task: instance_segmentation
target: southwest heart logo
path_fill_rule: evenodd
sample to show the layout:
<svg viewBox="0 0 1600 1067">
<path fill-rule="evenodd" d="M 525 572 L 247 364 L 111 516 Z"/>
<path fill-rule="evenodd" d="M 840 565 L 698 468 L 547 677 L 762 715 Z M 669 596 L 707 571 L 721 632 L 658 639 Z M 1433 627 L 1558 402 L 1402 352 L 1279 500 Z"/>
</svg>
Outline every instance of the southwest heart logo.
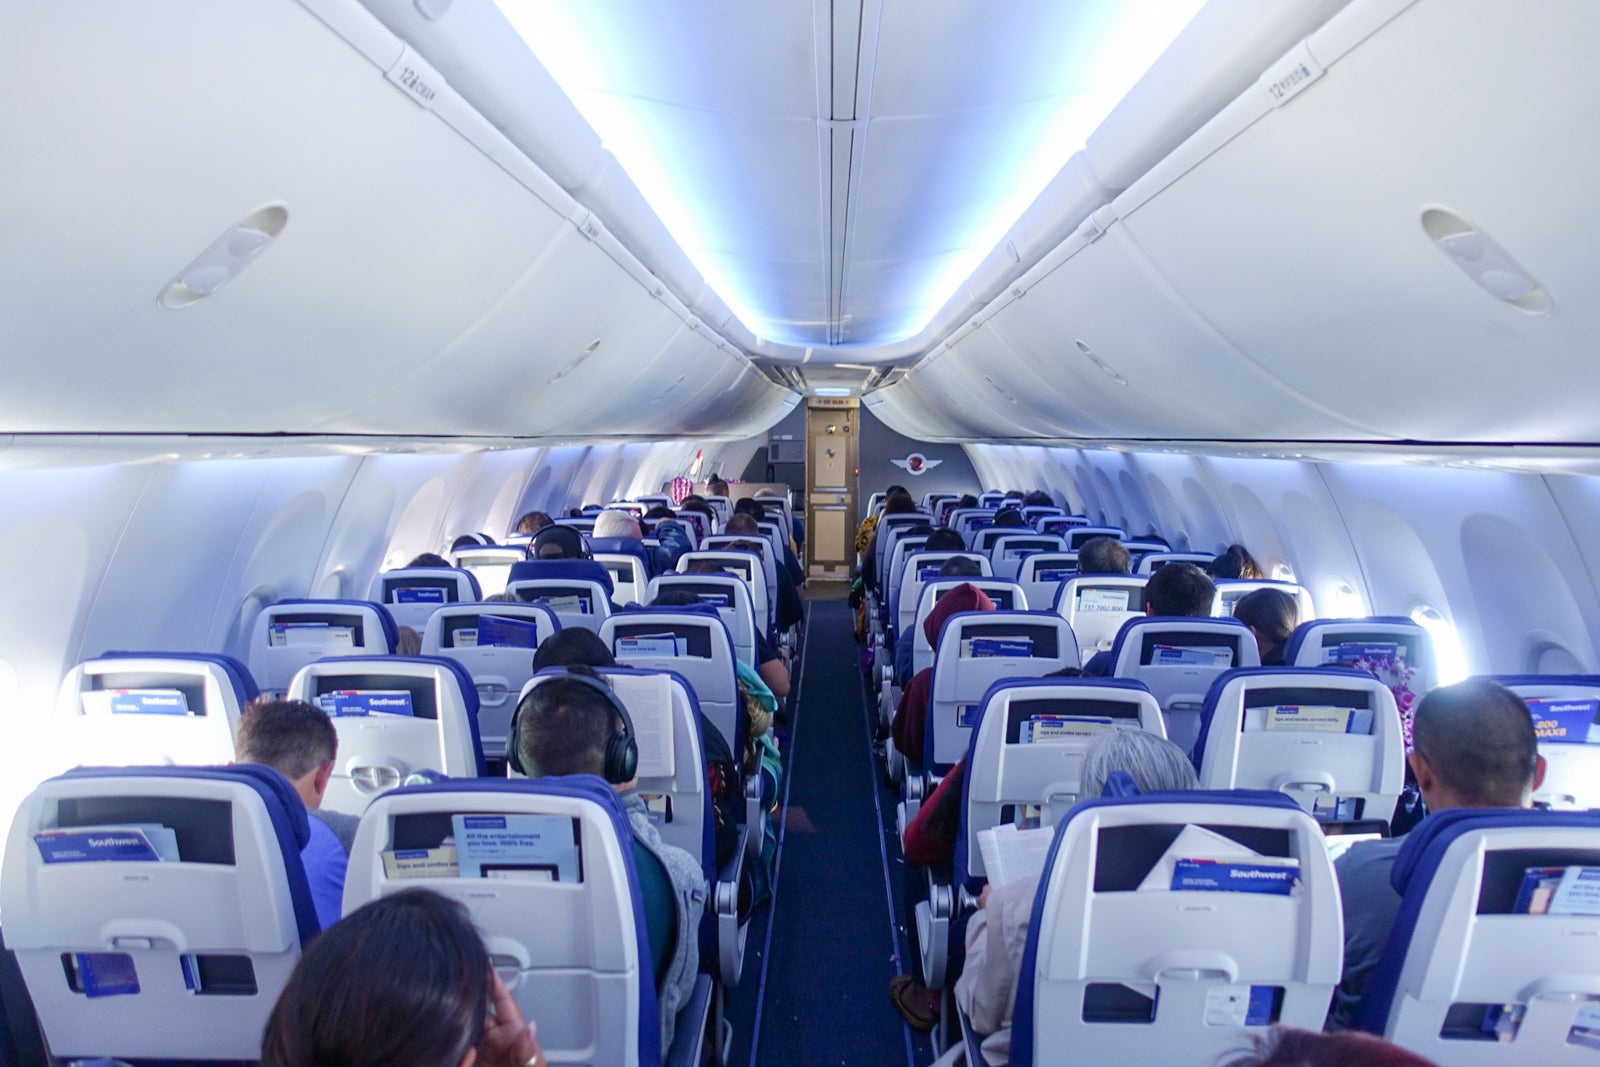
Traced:
<svg viewBox="0 0 1600 1067">
<path fill-rule="evenodd" d="M 921 475 L 941 464 L 942 460 L 931 460 L 918 452 L 913 452 L 904 459 L 891 460 L 891 463 L 913 475 Z"/>
</svg>

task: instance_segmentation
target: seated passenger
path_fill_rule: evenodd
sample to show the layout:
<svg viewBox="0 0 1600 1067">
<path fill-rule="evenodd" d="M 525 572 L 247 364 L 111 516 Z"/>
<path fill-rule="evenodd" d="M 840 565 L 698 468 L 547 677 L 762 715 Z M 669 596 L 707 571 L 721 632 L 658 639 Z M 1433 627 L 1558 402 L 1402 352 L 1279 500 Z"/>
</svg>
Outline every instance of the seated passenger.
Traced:
<svg viewBox="0 0 1600 1067">
<path fill-rule="evenodd" d="M 738 824 L 742 794 L 739 776 L 729 742 L 717 727 L 700 712 L 703 761 L 705 765 L 707 788 L 712 798 L 718 868 L 726 863 L 738 846 Z M 611 651 L 594 631 L 574 627 L 557 632 L 540 644 L 535 651 L 532 667 L 535 673 L 553 667 L 614 667 L 619 666 Z"/>
<path fill-rule="evenodd" d="M 236 761 L 273 767 L 289 781 L 309 812 L 310 838 L 300 853 L 319 922 L 324 931 L 339 921 L 349 852 L 359 820 L 354 816 L 320 810 L 337 754 L 337 734 L 326 712 L 304 701 L 259 699 L 248 705 L 240 717 L 235 739 Z"/>
<path fill-rule="evenodd" d="M 865 588 L 871 589 L 877 585 L 877 519 L 873 519 L 873 527 L 864 550 L 859 545 L 859 539 L 866 526 L 864 521 L 862 530 L 858 530 L 858 551 L 862 557 L 859 574 Z M 908 493 L 902 490 L 898 492 L 891 491 L 884 501 L 883 515 L 912 514 L 918 510 L 916 503 Z"/>
<path fill-rule="evenodd" d="M 994 516 L 993 526 L 997 528 L 1025 528 L 1027 524 L 1019 508 L 1015 506 L 1007 506 L 999 509 Z"/>
<path fill-rule="evenodd" d="M 928 541 L 922 546 L 922 551 L 935 552 L 966 552 L 966 546 L 960 534 L 955 530 L 945 527 L 941 527 L 928 534 Z"/>
<path fill-rule="evenodd" d="M 1231 545 L 1205 566 L 1206 573 L 1216 579 L 1262 579 L 1264 575 L 1253 556 L 1241 545 L 1236 543 Z"/>
<path fill-rule="evenodd" d="M 581 533 L 573 527 L 552 524 L 535 535 L 530 545 L 531 555 L 539 559 L 580 559 L 587 558 Z"/>
<path fill-rule="evenodd" d="M 905 689 L 891 725 L 891 731 L 896 748 L 911 767 L 921 767 L 926 719 L 931 701 L 934 666 L 930 666 L 915 675 Z M 924 633 L 936 655 L 941 630 L 946 620 L 959 612 L 996 610 L 993 601 L 972 583 L 962 583 L 941 595 L 922 625 Z"/>
<path fill-rule="evenodd" d="M 966 1012 L 976 1032 L 985 1035 L 981 1049 L 989 1067 L 998 1067 L 1009 1062 L 1011 1018 L 1039 880 L 1036 876 L 1001 886 L 986 886 L 966 930 L 966 963 L 954 989 L 957 1004 Z M 1175 745 L 1154 734 L 1135 729 L 1117 729 L 1100 733 L 1085 747 L 1079 797 L 1098 798 L 1115 771 L 1126 774 L 1141 793 L 1198 789 L 1198 781 L 1188 757 Z M 963 1062 L 964 1050 L 958 1044 L 936 1063 L 944 1067 Z"/>
<path fill-rule="evenodd" d="M 495 547 L 495 541 L 486 534 L 479 532 L 461 534 L 453 540 L 450 551 L 455 552 L 464 548 L 485 547 Z"/>
<path fill-rule="evenodd" d="M 1167 563 L 1157 568 L 1144 587 L 1145 615 L 1209 617 L 1216 599 L 1216 587 L 1210 578 L 1197 567 L 1189 563 Z M 1096 652 L 1083 669 L 1083 675 L 1093 677 L 1108 677 L 1115 668 L 1111 650 Z"/>
<path fill-rule="evenodd" d="M 600 512 L 596 517 L 591 534 L 592 538 L 627 538 L 637 540 L 642 539 L 642 530 L 637 520 L 627 511 L 617 508 L 610 508 Z"/>
<path fill-rule="evenodd" d="M 1474 678 L 1454 685 L 1437 687 L 1425 695 L 1415 709 L 1412 749 L 1407 758 L 1428 813 L 1455 808 L 1527 808 L 1546 771 L 1528 708 L 1519 696 L 1488 678 Z M 1326 1028 L 1339 1031 L 1349 1026 L 1395 922 L 1402 899 L 1390 883 L 1391 870 L 1405 836 L 1356 843 L 1334 863 L 1340 888 L 1345 940 L 1343 974 L 1334 995 Z"/>
<path fill-rule="evenodd" d="M 552 525 L 554 520 L 547 514 L 541 511 L 530 511 L 523 514 L 518 520 L 512 533 L 519 535 L 534 535 L 546 527 Z"/>
<path fill-rule="evenodd" d="M 552 678 L 530 689 L 517 708 L 515 741 L 522 766 L 531 778 L 588 773 L 608 780 L 622 798 L 634 839 L 634 856 L 658 993 L 663 1048 L 670 1048 L 677 1014 L 690 997 L 699 965 L 698 930 L 708 888 L 699 861 L 680 848 L 665 844 L 651 821 L 645 800 L 636 793 L 636 751 L 629 736 L 626 743 L 634 758 L 619 756 L 626 733 L 613 696 L 596 688 L 606 686 L 602 678 L 580 668 L 569 668 L 570 676 Z"/>
<path fill-rule="evenodd" d="M 420 655 L 422 639 L 420 634 L 414 628 L 407 626 L 398 626 L 395 647 L 395 655 L 404 656 L 413 656 Z"/>
<path fill-rule="evenodd" d="M 717 475 L 712 473 L 706 480 L 707 495 L 718 496 L 725 498 L 729 497 L 729 488 L 727 482 Z"/>
<path fill-rule="evenodd" d="M 1257 642 L 1262 666 L 1285 666 L 1284 654 L 1287 641 L 1298 624 L 1298 604 L 1294 597 L 1280 589 L 1259 589 L 1239 599 L 1233 607 L 1233 617 L 1245 623 L 1251 630 Z"/>
<path fill-rule="evenodd" d="M 1026 507 L 1038 506 L 1045 507 L 1054 506 L 1055 502 L 1048 492 L 1040 490 L 1035 490 L 1028 493 L 1023 497 L 1022 504 Z"/>
<path fill-rule="evenodd" d="M 261 1067 L 535 1067 L 547 1064 L 531 1023 L 525 1022 L 516 1003 L 491 966 L 485 947 L 464 906 L 428 889 L 407 889 L 368 903 L 313 941 L 298 961 L 269 1018 L 262 1038 Z"/>
<path fill-rule="evenodd" d="M 1077 561 L 1077 574 L 1082 575 L 1126 575 L 1131 573 L 1130 557 L 1125 547 L 1113 537 L 1099 536 L 1087 540 L 1080 546 Z"/>
<path fill-rule="evenodd" d="M 754 635 L 756 648 L 756 671 L 761 681 L 778 701 L 787 698 L 791 689 L 791 678 L 781 651 L 769 642 L 758 628 Z M 683 589 L 665 588 L 649 605 L 653 607 L 689 607 L 699 610 L 706 607 L 696 594 Z M 722 573 L 713 561 L 698 561 L 698 565 L 691 565 L 690 573 L 706 573 L 701 567 L 708 567 L 711 572 Z"/>
<path fill-rule="evenodd" d="M 915 651 L 915 629 L 909 628 L 896 635 L 893 659 L 894 682 L 903 688 L 913 673 Z M 955 556 L 942 561 L 938 573 L 938 578 L 959 577 L 978 577 L 982 575 L 981 565 L 969 556 Z M 959 535 L 949 529 L 935 532 L 950 534 L 959 542 Z M 946 549 L 926 549 L 932 551 Z"/>
<path fill-rule="evenodd" d="M 1255 1039 L 1252 1051 L 1224 1063 L 1220 1067 L 1437 1067 L 1434 1063 L 1387 1041 L 1368 1034 L 1352 1032 L 1329 1034 L 1275 1025 L 1266 1034 Z"/>
<path fill-rule="evenodd" d="M 438 553 L 426 552 L 418 555 L 405 565 L 409 568 L 416 568 L 439 567 L 449 568 L 453 565 Z"/>
<path fill-rule="evenodd" d="M 779 630 L 785 630 L 803 620 L 803 608 L 796 586 L 782 561 L 774 561 L 778 597 L 777 616 Z M 730 535 L 745 536 L 764 539 L 756 520 L 747 514 L 735 514 L 728 522 L 724 532 Z"/>
</svg>

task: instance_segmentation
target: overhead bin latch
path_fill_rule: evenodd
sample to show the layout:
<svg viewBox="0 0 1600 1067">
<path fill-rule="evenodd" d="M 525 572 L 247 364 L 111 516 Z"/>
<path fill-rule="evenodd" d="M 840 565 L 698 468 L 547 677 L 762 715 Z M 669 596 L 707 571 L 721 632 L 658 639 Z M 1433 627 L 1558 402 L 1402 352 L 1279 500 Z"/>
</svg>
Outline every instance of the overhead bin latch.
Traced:
<svg viewBox="0 0 1600 1067">
<path fill-rule="evenodd" d="M 1258 84 L 1267 94 L 1274 107 L 1281 107 L 1322 77 L 1325 71 L 1312 54 L 1306 41 L 1302 41 L 1263 74 Z"/>
<path fill-rule="evenodd" d="M 446 86 L 445 79 L 410 47 L 406 44 L 397 60 L 386 72 L 386 78 L 416 104 L 426 110 L 432 110 L 434 102 Z"/>
<path fill-rule="evenodd" d="M 1106 204 L 1096 210 L 1079 225 L 1077 232 L 1085 243 L 1092 243 L 1099 240 L 1120 217 L 1113 204 Z"/>
<path fill-rule="evenodd" d="M 579 206 L 567 218 L 585 238 L 591 241 L 598 240 L 604 232 L 604 227 L 599 218 L 590 211 Z"/>
</svg>

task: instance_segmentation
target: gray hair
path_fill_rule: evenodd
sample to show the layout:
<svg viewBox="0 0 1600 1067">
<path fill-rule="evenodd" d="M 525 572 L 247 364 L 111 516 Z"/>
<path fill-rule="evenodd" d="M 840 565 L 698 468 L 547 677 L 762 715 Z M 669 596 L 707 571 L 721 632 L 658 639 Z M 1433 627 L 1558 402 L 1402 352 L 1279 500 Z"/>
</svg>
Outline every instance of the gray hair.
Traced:
<svg viewBox="0 0 1600 1067">
<path fill-rule="evenodd" d="M 1177 746 L 1153 733 L 1134 728 L 1117 728 L 1103 731 L 1091 740 L 1085 749 L 1079 796 L 1087 800 L 1103 796 L 1106 781 L 1112 773 L 1121 770 L 1130 775 L 1142 793 L 1176 790 L 1192 790 L 1200 788 L 1196 772 L 1188 757 Z"/>
<path fill-rule="evenodd" d="M 605 509 L 596 516 L 592 536 L 599 538 L 640 538 L 640 528 L 638 524 L 628 512 L 620 509 Z"/>
</svg>

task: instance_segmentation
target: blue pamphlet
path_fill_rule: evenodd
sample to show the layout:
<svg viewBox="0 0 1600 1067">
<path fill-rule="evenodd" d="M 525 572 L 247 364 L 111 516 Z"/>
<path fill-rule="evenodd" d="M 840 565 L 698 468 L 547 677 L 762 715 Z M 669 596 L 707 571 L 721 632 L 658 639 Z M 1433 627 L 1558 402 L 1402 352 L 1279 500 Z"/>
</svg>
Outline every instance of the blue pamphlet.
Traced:
<svg viewBox="0 0 1600 1067">
<path fill-rule="evenodd" d="M 400 604 L 446 604 L 446 590 L 438 587 L 396 587 L 394 591 L 394 602 Z"/>
<path fill-rule="evenodd" d="M 73 958 L 79 985 L 86 996 L 90 998 L 137 994 L 141 991 L 136 970 L 132 957 L 126 953 L 74 953 Z"/>
<path fill-rule="evenodd" d="M 732 607 L 731 596 L 725 593 L 697 593 L 697 597 L 700 602 L 714 605 L 720 608 L 728 608 Z"/>
<path fill-rule="evenodd" d="M 1600 915 L 1600 867 L 1568 866 L 1565 871 L 1550 900 L 1547 913 L 1554 915 L 1569 915 L 1592 916 Z"/>
<path fill-rule="evenodd" d="M 926 567 L 919 568 L 917 576 L 919 582 L 927 582 L 939 577 L 941 566 Z"/>
<path fill-rule="evenodd" d="M 1038 569 L 1035 573 L 1035 578 L 1039 583 L 1060 582 L 1075 575 L 1077 570 L 1069 568 Z"/>
<path fill-rule="evenodd" d="M 1171 890 L 1225 891 L 1289 895 L 1298 877 L 1298 867 L 1255 863 L 1180 858 L 1176 862 L 1171 886 Z"/>
<path fill-rule="evenodd" d="M 1591 737 L 1591 730 L 1600 711 L 1600 699 L 1528 699 L 1526 703 L 1533 720 L 1538 742 L 1586 743 L 1592 740 L 1600 742 L 1600 736 Z"/>
<path fill-rule="evenodd" d="M 410 716 L 414 715 L 411 694 L 404 690 L 344 690 L 320 695 L 315 698 L 315 705 L 332 717 L 367 716 L 376 713 Z"/>
<path fill-rule="evenodd" d="M 538 643 L 538 627 L 534 622 L 491 615 L 479 615 L 477 631 L 477 647 L 505 647 L 536 648 Z"/>
<path fill-rule="evenodd" d="M 1361 658 L 1381 659 L 1386 658 L 1404 658 L 1404 651 L 1396 642 L 1368 641 L 1353 641 L 1327 647 L 1323 649 L 1323 662 L 1346 665 L 1350 664 Z"/>
<path fill-rule="evenodd" d="M 1030 637 L 972 637 L 963 642 L 962 654 L 969 658 L 1031 658 L 1033 654 L 1033 645 Z"/>
<path fill-rule="evenodd" d="M 978 725 L 981 718 L 981 706 L 973 704 L 963 704 L 957 706 L 956 713 L 957 726 L 961 728 L 974 728 Z"/>
<path fill-rule="evenodd" d="M 91 827 L 40 831 L 33 836 L 45 864 L 87 862 L 150 862 L 165 859 L 178 860 L 175 833 L 171 829 L 153 824 L 148 827 L 138 825 Z"/>
<path fill-rule="evenodd" d="M 523 814 L 474 815 L 459 814 L 451 817 L 458 859 L 460 877 L 513 878 L 574 883 L 579 882 L 579 857 L 572 818 L 564 815 Z"/>
<path fill-rule="evenodd" d="M 191 714 L 183 692 L 173 689 L 113 689 L 84 691 L 81 695 L 84 712 L 94 714 L 156 714 L 181 716 Z"/>
</svg>

